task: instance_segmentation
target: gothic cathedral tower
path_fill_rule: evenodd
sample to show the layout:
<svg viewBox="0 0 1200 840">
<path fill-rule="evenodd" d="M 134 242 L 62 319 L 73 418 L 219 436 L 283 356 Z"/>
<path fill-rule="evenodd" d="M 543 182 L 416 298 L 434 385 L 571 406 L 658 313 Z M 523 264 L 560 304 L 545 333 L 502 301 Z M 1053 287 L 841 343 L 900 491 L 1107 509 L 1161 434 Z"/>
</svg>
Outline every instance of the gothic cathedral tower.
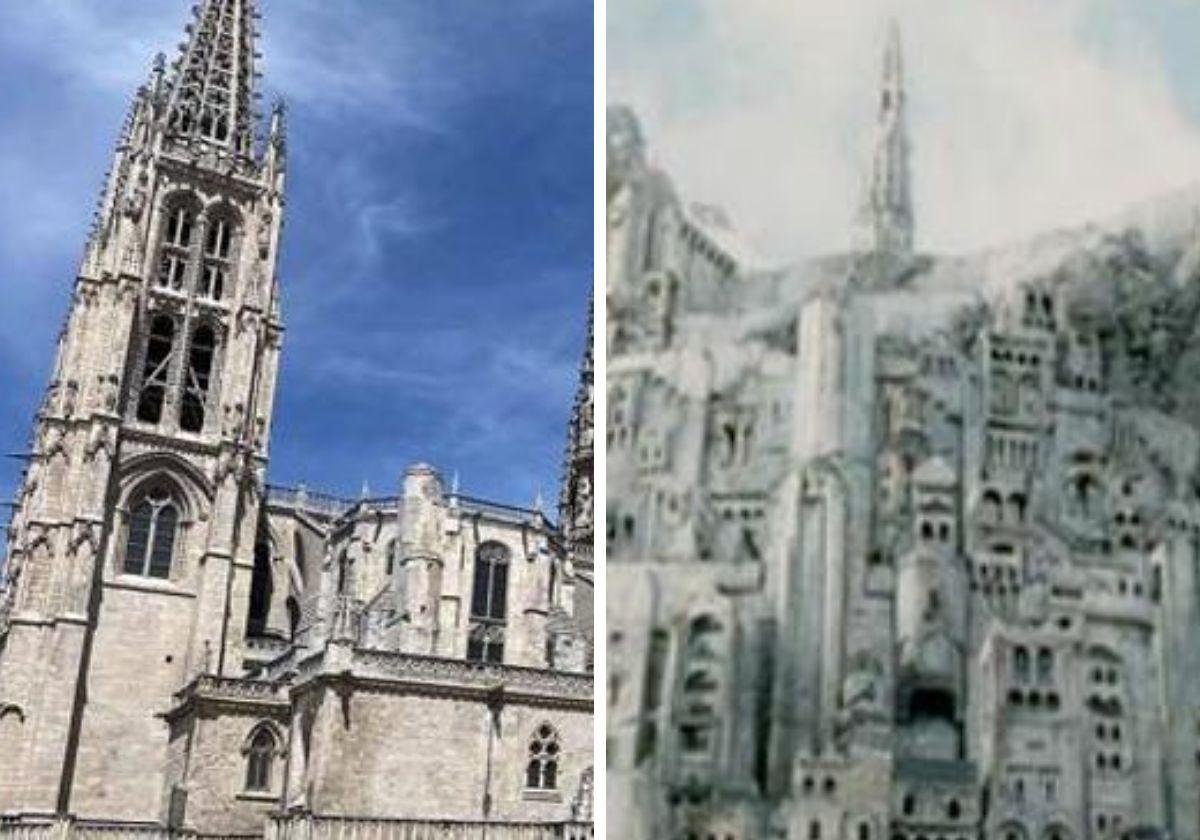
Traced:
<svg viewBox="0 0 1200 840">
<path fill-rule="evenodd" d="M 282 109 L 276 109 L 265 142 L 256 141 L 254 0 L 202 0 L 177 61 L 168 69 L 160 56 L 150 80 L 135 96 L 75 286 L 49 387 L 36 419 L 29 462 L 9 533 L 6 583 L 0 593 L 0 812 L 73 814 L 113 819 L 154 821 L 162 817 L 162 789 L 146 779 L 167 764 L 165 725 L 159 717 L 176 692 L 199 674 L 239 675 L 282 329 L 275 269 L 283 205 L 284 137 Z"/>
</svg>

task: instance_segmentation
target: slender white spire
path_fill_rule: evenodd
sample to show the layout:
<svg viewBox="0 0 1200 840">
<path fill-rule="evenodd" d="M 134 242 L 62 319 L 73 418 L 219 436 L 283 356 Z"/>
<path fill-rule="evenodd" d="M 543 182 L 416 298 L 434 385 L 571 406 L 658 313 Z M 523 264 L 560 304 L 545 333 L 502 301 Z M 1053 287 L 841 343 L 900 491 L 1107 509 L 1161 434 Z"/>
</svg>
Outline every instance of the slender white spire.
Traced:
<svg viewBox="0 0 1200 840">
<path fill-rule="evenodd" d="M 906 120 L 906 95 L 904 81 L 902 47 L 899 26 L 893 19 L 889 26 L 884 56 L 881 89 L 872 164 L 859 218 L 859 245 L 862 249 L 884 254 L 909 254 L 913 251 L 914 228 L 909 161 L 910 149 Z"/>
</svg>

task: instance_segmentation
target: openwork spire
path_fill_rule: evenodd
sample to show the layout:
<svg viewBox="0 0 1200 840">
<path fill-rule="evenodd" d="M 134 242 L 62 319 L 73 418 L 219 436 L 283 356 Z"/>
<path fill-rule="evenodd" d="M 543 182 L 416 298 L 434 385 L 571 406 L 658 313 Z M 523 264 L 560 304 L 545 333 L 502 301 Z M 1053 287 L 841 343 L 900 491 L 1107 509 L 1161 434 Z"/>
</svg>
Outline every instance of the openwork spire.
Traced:
<svg viewBox="0 0 1200 840">
<path fill-rule="evenodd" d="M 195 21 L 187 27 L 188 37 L 175 64 L 170 86 L 168 136 L 195 140 L 227 148 L 240 155 L 249 155 L 252 149 L 254 117 L 255 62 L 254 0 L 204 0 L 195 7 Z"/>
<path fill-rule="evenodd" d="M 883 63 L 883 71 L 872 163 L 859 221 L 861 248 L 883 254 L 910 254 L 913 248 L 913 215 L 909 161 L 910 149 L 906 121 L 906 96 L 904 82 L 901 38 L 898 24 L 893 20 L 889 27 Z"/>
</svg>

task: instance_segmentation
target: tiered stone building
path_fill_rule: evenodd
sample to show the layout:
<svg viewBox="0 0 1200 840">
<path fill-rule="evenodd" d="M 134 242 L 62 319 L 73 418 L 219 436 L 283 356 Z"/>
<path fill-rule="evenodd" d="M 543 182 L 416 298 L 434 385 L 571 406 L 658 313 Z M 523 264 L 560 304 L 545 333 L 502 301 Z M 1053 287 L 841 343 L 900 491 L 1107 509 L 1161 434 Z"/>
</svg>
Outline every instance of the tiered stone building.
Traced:
<svg viewBox="0 0 1200 840">
<path fill-rule="evenodd" d="M 397 497 L 350 501 L 266 484 L 272 409 L 283 329 L 276 265 L 284 210 L 286 143 L 283 108 L 275 108 L 265 138 L 255 138 L 255 4 L 250 0 L 203 0 L 174 65 L 160 61 L 133 101 L 83 261 L 11 521 L 0 603 L 0 837 L 458 837 L 576 838 L 590 835 L 593 751 L 591 653 L 591 355 L 587 354 L 569 437 L 559 528 L 543 511 L 470 498 L 423 464 L 408 469 Z"/>
<path fill-rule="evenodd" d="M 640 127 L 625 107 L 609 109 L 607 333 L 608 816 L 611 837 L 686 840 L 1073 840 L 1135 836 L 1200 838 L 1200 382 L 1200 235 L 1192 223 L 1166 230 L 1131 217 L 1118 224 L 1055 233 L 1009 249 L 953 258 L 915 251 L 900 37 L 892 30 L 884 63 L 878 135 L 854 250 L 767 270 L 748 260 L 718 212 L 687 206 L 648 158 Z"/>
</svg>

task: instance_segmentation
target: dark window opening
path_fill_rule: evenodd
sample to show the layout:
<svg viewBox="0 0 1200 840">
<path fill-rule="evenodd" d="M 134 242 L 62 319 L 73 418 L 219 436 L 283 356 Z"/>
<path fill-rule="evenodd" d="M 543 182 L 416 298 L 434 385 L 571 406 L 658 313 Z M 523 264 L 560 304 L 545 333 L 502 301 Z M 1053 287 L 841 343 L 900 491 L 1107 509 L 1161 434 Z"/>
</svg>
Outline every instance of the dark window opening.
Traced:
<svg viewBox="0 0 1200 840">
<path fill-rule="evenodd" d="M 253 570 L 252 574 L 247 629 L 248 634 L 254 636 L 262 635 L 267 629 L 273 586 L 271 571 L 270 546 L 261 542 L 255 548 Z"/>
<path fill-rule="evenodd" d="M 198 328 L 193 336 L 182 400 L 180 419 L 181 428 L 186 431 L 196 433 L 203 431 L 210 387 L 216 346 L 215 334 L 211 327 L 205 325 Z"/>
<path fill-rule="evenodd" d="M 954 720 L 955 712 L 955 702 L 951 693 L 943 689 L 921 688 L 913 692 L 909 702 L 909 715 L 911 719 L 927 720 L 934 719 Z"/>
<path fill-rule="evenodd" d="M 153 320 L 147 342 L 141 389 L 137 411 L 137 419 L 143 422 L 156 424 L 161 422 L 166 400 L 170 365 L 173 357 L 175 333 L 175 324 L 168 316 L 159 316 Z"/>
</svg>

